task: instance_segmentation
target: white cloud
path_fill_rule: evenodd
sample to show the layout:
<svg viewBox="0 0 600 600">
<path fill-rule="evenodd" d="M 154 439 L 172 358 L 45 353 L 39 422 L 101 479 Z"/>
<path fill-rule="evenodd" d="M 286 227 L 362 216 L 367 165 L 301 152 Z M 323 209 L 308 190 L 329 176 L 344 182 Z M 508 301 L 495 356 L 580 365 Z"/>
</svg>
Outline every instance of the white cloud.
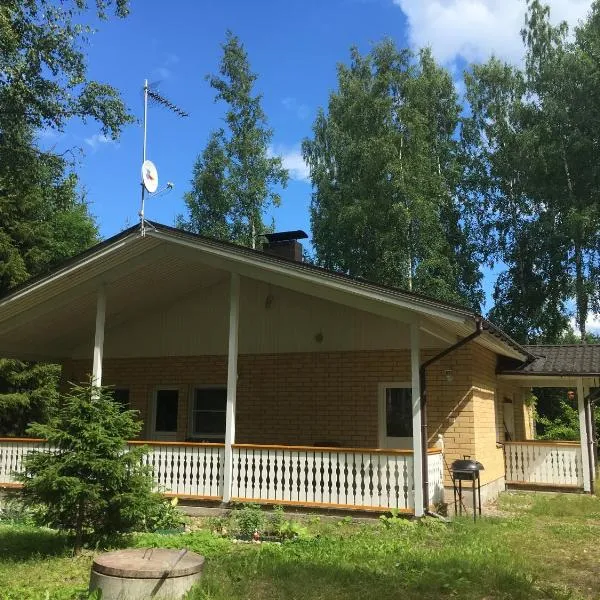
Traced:
<svg viewBox="0 0 600 600">
<path fill-rule="evenodd" d="M 94 151 L 101 145 L 109 144 L 110 145 L 117 145 L 116 142 L 109 137 L 103 134 L 95 134 L 90 137 L 84 139 L 85 143 L 90 146 Z"/>
<path fill-rule="evenodd" d="M 291 147 L 283 145 L 270 146 L 267 153 L 271 156 L 277 156 L 281 157 L 283 165 L 289 172 L 291 179 L 306 182 L 310 181 L 310 174 L 308 165 L 304 161 L 299 145 L 296 145 Z"/>
<path fill-rule="evenodd" d="M 590 312 L 586 321 L 586 330 L 591 333 L 600 334 L 600 315 L 594 315 Z M 570 319 L 570 324 L 574 331 L 578 332 L 578 329 L 575 318 Z"/>
<path fill-rule="evenodd" d="M 172 76 L 172 72 L 169 68 L 162 66 L 154 69 L 154 71 L 158 77 L 162 80 L 170 78 Z"/>
<path fill-rule="evenodd" d="M 50 140 L 55 139 L 59 137 L 59 133 L 55 130 L 51 128 L 41 128 L 36 130 L 35 134 L 38 140 Z"/>
<path fill-rule="evenodd" d="M 305 104 L 299 103 L 297 99 L 293 97 L 287 97 L 282 100 L 283 106 L 289 111 L 295 113 L 298 118 L 302 120 L 306 119 L 310 115 L 310 110 L 309 106 Z"/>
<path fill-rule="evenodd" d="M 520 62 L 524 53 L 519 30 L 524 26 L 525 0 L 393 0 L 406 15 L 411 43 L 416 47 L 430 46 L 437 59 L 447 64 L 460 56 L 468 61 L 477 61 L 484 60 L 493 53 L 498 56 L 513 63 Z M 572 27 L 580 20 L 585 17 L 593 0 L 546 0 L 551 10 L 551 20 L 555 23 L 564 20 Z"/>
</svg>

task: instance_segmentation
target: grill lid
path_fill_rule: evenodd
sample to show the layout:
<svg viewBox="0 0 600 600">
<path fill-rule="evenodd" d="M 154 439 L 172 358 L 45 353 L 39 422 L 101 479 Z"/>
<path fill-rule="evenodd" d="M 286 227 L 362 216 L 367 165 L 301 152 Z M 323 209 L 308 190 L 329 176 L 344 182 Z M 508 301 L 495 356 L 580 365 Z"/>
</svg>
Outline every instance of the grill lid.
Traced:
<svg viewBox="0 0 600 600">
<path fill-rule="evenodd" d="M 484 466 L 479 462 L 475 460 L 471 459 L 458 459 L 453 462 L 451 466 L 452 471 L 472 472 L 476 472 L 484 470 Z"/>
</svg>

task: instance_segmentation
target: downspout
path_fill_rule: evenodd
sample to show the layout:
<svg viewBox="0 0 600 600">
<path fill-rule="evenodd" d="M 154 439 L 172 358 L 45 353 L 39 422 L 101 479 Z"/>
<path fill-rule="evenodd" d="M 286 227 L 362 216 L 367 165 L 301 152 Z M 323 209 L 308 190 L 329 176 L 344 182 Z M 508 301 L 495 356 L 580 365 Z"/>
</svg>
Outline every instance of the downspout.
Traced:
<svg viewBox="0 0 600 600">
<path fill-rule="evenodd" d="M 428 430 L 427 407 L 427 396 L 426 369 L 433 364 L 456 350 L 480 336 L 484 332 L 483 318 L 476 318 L 476 331 L 455 343 L 430 359 L 421 364 L 420 369 L 421 412 L 422 450 L 422 475 L 424 514 L 432 514 L 429 510 L 429 493 L 428 470 Z"/>
</svg>

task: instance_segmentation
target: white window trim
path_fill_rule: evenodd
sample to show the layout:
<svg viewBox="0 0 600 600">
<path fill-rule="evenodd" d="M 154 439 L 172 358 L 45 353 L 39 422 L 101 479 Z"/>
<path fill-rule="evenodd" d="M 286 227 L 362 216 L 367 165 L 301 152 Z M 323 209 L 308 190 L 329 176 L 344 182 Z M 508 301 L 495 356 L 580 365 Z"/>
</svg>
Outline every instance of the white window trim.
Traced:
<svg viewBox="0 0 600 600">
<path fill-rule="evenodd" d="M 218 389 L 227 390 L 227 384 L 199 384 L 191 386 L 189 394 L 188 413 L 188 438 L 192 440 L 197 439 L 220 439 L 225 437 L 225 431 L 222 436 L 220 435 L 211 434 L 207 435 L 198 434 L 193 431 L 193 422 L 195 399 L 195 390 L 200 389 Z"/>
<path fill-rule="evenodd" d="M 390 382 L 382 382 L 378 383 L 378 436 L 379 448 L 384 448 L 387 435 L 386 408 L 386 389 L 391 388 L 407 388 L 412 390 L 412 383 L 405 381 L 394 381 Z"/>
<path fill-rule="evenodd" d="M 181 403 L 183 396 L 183 391 L 181 387 L 176 385 L 160 385 L 153 388 L 150 399 L 151 400 L 150 411 L 150 420 L 149 420 L 147 433 L 150 437 L 156 434 L 173 434 L 177 435 L 179 424 L 179 416 L 181 408 Z M 156 405 L 157 395 L 159 391 L 178 391 L 178 406 L 177 425 L 177 429 L 175 432 L 156 430 L 154 429 L 156 414 Z"/>
</svg>

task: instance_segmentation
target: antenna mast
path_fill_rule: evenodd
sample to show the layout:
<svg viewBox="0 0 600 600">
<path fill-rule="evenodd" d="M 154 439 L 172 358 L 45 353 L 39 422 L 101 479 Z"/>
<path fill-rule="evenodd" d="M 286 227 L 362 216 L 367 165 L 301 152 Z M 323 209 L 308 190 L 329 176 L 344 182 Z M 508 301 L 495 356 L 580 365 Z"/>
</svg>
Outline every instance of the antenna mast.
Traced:
<svg viewBox="0 0 600 600">
<path fill-rule="evenodd" d="M 147 78 L 144 80 L 143 95 L 144 108 L 143 115 L 143 156 L 142 169 L 141 192 L 141 206 L 139 214 L 141 235 L 145 236 L 145 202 L 146 192 L 157 195 L 165 191 L 173 188 L 173 184 L 169 182 L 166 188 L 157 192 L 158 178 L 154 164 L 147 160 L 146 156 L 147 150 L 147 128 L 148 106 L 148 98 L 173 112 L 180 117 L 188 117 L 189 114 L 171 102 L 149 86 Z"/>
<path fill-rule="evenodd" d="M 147 134 L 148 91 L 148 81 L 147 78 L 144 82 L 144 86 L 143 90 L 144 96 L 143 130 L 143 155 L 142 164 L 144 164 L 146 160 Z M 145 233 L 145 220 L 144 216 L 145 202 L 145 190 L 146 190 L 143 178 L 142 177 L 141 186 L 141 208 L 139 213 L 140 219 L 141 231 L 142 237 Z"/>
</svg>

